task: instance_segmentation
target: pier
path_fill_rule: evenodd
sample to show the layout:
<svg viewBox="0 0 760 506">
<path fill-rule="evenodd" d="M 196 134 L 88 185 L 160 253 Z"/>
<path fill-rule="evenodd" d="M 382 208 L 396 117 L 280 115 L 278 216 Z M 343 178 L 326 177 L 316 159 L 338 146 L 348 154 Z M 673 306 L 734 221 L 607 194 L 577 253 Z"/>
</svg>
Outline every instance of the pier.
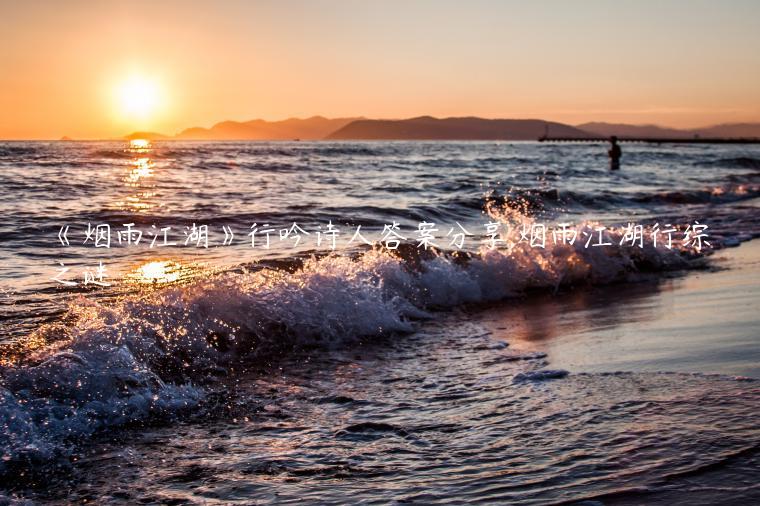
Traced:
<svg viewBox="0 0 760 506">
<path fill-rule="evenodd" d="M 698 137 L 686 138 L 649 138 L 617 137 L 618 143 L 647 143 L 662 144 L 666 143 L 687 144 L 760 144 L 760 138 L 702 138 Z M 564 137 L 551 137 L 543 136 L 538 139 L 539 142 L 564 143 L 609 143 L 609 137 L 592 137 L 586 138 Z"/>
</svg>

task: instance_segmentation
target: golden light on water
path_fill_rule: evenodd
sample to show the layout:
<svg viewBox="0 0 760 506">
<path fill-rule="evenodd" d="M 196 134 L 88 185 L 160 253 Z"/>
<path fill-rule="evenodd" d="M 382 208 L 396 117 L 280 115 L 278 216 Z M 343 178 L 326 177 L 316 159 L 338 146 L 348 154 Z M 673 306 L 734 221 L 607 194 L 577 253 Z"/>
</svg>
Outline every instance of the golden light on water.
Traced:
<svg viewBox="0 0 760 506">
<path fill-rule="evenodd" d="M 130 149 L 137 150 L 145 150 L 151 147 L 150 141 L 146 139 L 133 139 L 129 141 L 129 145 Z"/>
<path fill-rule="evenodd" d="M 123 279 L 127 283 L 134 285 L 165 285 L 179 282 L 188 281 L 202 274 L 211 272 L 208 267 L 202 264 L 193 262 L 186 262 L 175 259 L 160 259 L 147 261 L 135 267 L 124 275 Z"/>
<path fill-rule="evenodd" d="M 151 159 L 146 157 L 138 158 L 133 161 L 133 167 L 128 174 L 126 178 L 126 182 L 131 183 L 136 183 L 142 179 L 149 177 L 153 175 L 153 163 Z"/>
<path fill-rule="evenodd" d="M 138 212 L 146 212 L 155 206 L 154 198 L 157 194 L 153 190 L 156 186 L 151 179 L 155 174 L 155 163 L 151 157 L 152 146 L 150 140 L 137 138 L 129 140 L 128 146 L 125 151 L 131 155 L 127 172 L 123 175 L 122 179 L 130 193 L 114 203 L 117 208 Z"/>
<path fill-rule="evenodd" d="M 141 193 L 136 195 L 127 196 L 125 200 L 117 202 L 118 207 L 126 210 L 130 210 L 136 212 L 146 212 L 155 206 L 146 200 L 156 194 L 154 193 Z"/>
<path fill-rule="evenodd" d="M 188 270 L 192 270 L 188 266 L 184 266 L 176 261 L 168 260 L 159 260 L 155 261 L 151 261 L 141 265 L 128 275 L 127 278 L 137 283 L 148 284 L 163 284 L 175 282 L 189 274 Z"/>
</svg>

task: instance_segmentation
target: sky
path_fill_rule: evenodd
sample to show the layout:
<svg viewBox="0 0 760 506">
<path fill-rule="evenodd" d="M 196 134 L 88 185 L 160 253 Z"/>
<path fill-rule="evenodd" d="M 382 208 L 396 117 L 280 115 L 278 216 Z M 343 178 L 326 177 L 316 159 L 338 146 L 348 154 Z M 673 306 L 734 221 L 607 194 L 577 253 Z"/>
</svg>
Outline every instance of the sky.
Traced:
<svg viewBox="0 0 760 506">
<path fill-rule="evenodd" d="M 0 139 L 114 138 L 139 129 L 172 134 L 190 126 L 210 126 L 222 120 L 279 119 L 320 115 L 331 117 L 407 118 L 421 115 L 548 119 L 573 124 L 594 121 L 697 127 L 718 123 L 760 121 L 760 1 L 697 1 L 466 1 L 218 1 L 30 1 L 0 0 Z"/>
</svg>

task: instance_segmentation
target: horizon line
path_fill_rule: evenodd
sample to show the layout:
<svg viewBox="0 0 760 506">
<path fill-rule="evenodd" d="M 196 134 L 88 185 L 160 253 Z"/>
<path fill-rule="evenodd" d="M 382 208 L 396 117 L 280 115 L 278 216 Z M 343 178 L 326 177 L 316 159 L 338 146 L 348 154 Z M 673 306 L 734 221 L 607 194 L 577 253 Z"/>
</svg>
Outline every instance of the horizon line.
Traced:
<svg viewBox="0 0 760 506">
<path fill-rule="evenodd" d="M 577 128 L 589 124 L 594 124 L 633 127 L 652 127 L 671 130 L 681 131 L 685 133 L 728 125 L 755 125 L 760 124 L 760 119 L 731 122 L 710 123 L 702 126 L 682 128 L 656 123 L 632 123 L 589 120 L 579 123 L 566 123 L 561 121 L 536 117 L 487 117 L 471 115 L 455 116 L 434 116 L 425 114 L 407 117 L 389 118 L 372 118 L 365 116 L 342 116 L 332 117 L 319 114 L 314 114 L 306 117 L 292 116 L 275 120 L 260 118 L 255 118 L 244 120 L 227 119 L 215 122 L 209 126 L 190 126 L 170 134 L 144 129 L 137 129 L 124 135 L 116 137 L 80 137 L 74 138 L 64 134 L 56 138 L 36 137 L 24 137 L 0 138 L 0 142 L 22 142 L 26 141 L 51 142 L 59 141 L 63 142 L 82 141 L 120 141 L 138 133 L 162 136 L 167 138 L 162 140 L 176 140 L 187 141 L 191 140 L 214 141 L 234 140 L 241 141 L 281 141 L 285 139 L 174 139 L 179 135 L 190 129 L 202 129 L 209 130 L 223 123 L 235 123 L 242 124 L 257 121 L 262 121 L 266 123 L 278 123 L 292 120 L 303 121 L 316 118 L 321 118 L 326 120 L 347 119 L 353 120 L 348 124 L 358 121 L 407 121 L 416 119 L 427 118 L 441 121 L 455 119 L 476 119 L 492 121 L 504 120 L 519 121 L 539 121 L 547 123 L 553 123 Z M 309 139 L 309 141 L 328 140 L 326 139 Z"/>
</svg>

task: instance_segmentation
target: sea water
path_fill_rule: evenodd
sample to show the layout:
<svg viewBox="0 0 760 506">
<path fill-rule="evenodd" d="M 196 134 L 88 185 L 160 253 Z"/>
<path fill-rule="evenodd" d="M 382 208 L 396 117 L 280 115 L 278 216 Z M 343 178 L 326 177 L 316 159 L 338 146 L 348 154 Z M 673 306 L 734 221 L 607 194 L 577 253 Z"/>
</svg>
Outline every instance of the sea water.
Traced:
<svg viewBox="0 0 760 506">
<path fill-rule="evenodd" d="M 751 378 L 662 371 L 570 373 L 553 367 L 542 350 L 517 349 L 478 317 L 479 307 L 506 311 L 533 299 L 605 285 L 621 287 L 710 267 L 711 252 L 758 236 L 756 199 L 760 191 L 760 149 L 752 146 L 625 145 L 622 171 L 608 171 L 605 146 L 593 144 L 406 142 L 328 143 L 200 142 L 11 142 L 0 144 L 0 289 L 0 342 L 4 350 L 0 384 L 0 471 L 5 495 L 57 501 L 65 497 L 112 502 L 367 502 L 502 502 L 532 504 L 590 499 L 620 503 L 691 497 L 702 500 L 756 498 L 759 388 Z M 693 224 L 707 225 L 705 250 L 650 244 L 653 227 L 675 226 L 678 239 Z M 519 231 L 564 224 L 578 235 L 572 244 L 550 240 L 542 247 L 519 240 Z M 625 244 L 627 224 L 641 224 L 648 244 Z M 400 248 L 384 248 L 384 226 L 396 223 Z M 435 230 L 436 246 L 419 247 L 421 222 Z M 97 226 L 109 228 L 110 247 L 96 246 Z M 602 228 L 609 245 L 597 248 L 585 244 Z M 251 232 L 273 229 L 268 248 L 260 234 L 253 245 Z M 331 226 L 340 231 L 334 251 L 326 234 Z M 298 242 L 287 231 L 295 224 L 303 231 Z M 462 230 L 467 231 L 461 248 L 451 240 Z M 352 238 L 358 229 L 374 247 Z M 137 245 L 124 231 L 141 230 Z M 488 238 L 489 224 L 502 234 Z"/>
</svg>

